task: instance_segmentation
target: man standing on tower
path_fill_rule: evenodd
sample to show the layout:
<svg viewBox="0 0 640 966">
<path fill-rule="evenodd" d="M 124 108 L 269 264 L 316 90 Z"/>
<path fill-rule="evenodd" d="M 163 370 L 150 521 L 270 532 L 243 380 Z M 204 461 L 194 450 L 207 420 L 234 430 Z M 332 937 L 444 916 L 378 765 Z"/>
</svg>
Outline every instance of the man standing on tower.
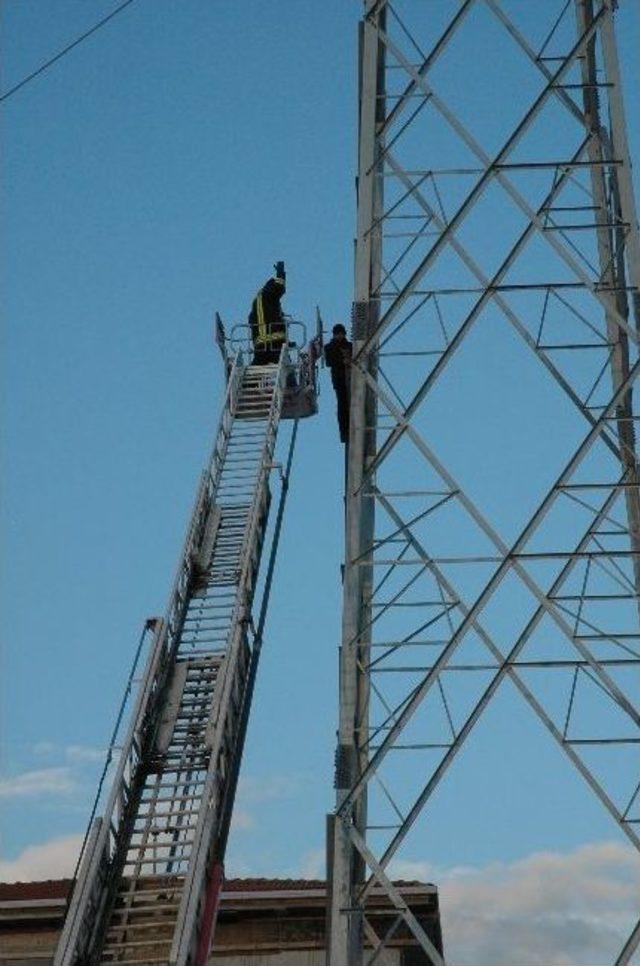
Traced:
<svg viewBox="0 0 640 966">
<path fill-rule="evenodd" d="M 281 299 L 286 290 L 286 276 L 284 262 L 279 260 L 275 265 L 275 276 L 271 277 L 260 290 L 253 301 L 249 316 L 254 352 L 253 365 L 259 365 L 279 362 L 282 345 L 286 342 L 286 325 L 280 304 Z"/>
<path fill-rule="evenodd" d="M 325 361 L 331 372 L 332 384 L 336 394 L 337 402 L 337 415 L 341 442 L 347 444 L 349 437 L 350 379 L 350 370 L 352 354 L 352 343 L 347 339 L 345 326 L 341 324 L 336 324 L 332 331 L 333 338 L 325 346 Z"/>
</svg>

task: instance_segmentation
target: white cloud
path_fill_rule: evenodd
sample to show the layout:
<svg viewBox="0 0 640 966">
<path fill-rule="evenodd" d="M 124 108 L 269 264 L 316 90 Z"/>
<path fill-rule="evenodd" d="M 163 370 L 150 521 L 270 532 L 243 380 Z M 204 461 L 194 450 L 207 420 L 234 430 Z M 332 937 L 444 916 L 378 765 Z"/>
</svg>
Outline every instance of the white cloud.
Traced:
<svg viewBox="0 0 640 966">
<path fill-rule="evenodd" d="M 445 950 L 449 966 L 598 966 L 614 960 L 640 913 L 640 859 L 631 849 L 615 842 L 588 844 L 567 853 L 552 852 L 536 853 L 515 862 L 440 869 L 420 861 L 394 863 L 390 870 L 393 877 L 435 882 L 439 888 Z M 24 881 L 71 876 L 83 837 L 74 835 L 27 847 L 15 860 L 0 860 L 0 881 Z M 309 879 L 324 876 L 324 850 L 315 848 L 301 857 L 300 874 Z M 248 869 L 237 867 L 233 874 L 248 874 Z M 240 812 L 240 828 L 244 819 Z"/>
<path fill-rule="evenodd" d="M 296 775 L 273 775 L 261 778 L 241 777 L 238 786 L 238 800 L 244 802 L 253 804 L 269 800 L 274 800 L 287 798 L 297 793 L 301 786 L 301 778 Z"/>
<path fill-rule="evenodd" d="M 52 754 L 56 751 L 56 746 L 52 742 L 46 741 L 41 741 L 33 745 L 32 749 L 35 755 L 44 755 L 48 756 Z"/>
<path fill-rule="evenodd" d="M 63 758 L 72 764 L 79 764 L 90 763 L 98 761 L 104 761 L 106 757 L 106 750 L 103 748 L 97 748 L 93 746 L 78 744 L 73 744 L 65 746 L 58 745 L 48 741 L 42 741 L 35 743 L 32 747 L 32 752 L 37 756 L 55 757 L 59 759 Z"/>
<path fill-rule="evenodd" d="M 483 867 L 462 867 L 439 869 L 422 862 L 396 862 L 390 870 L 394 878 L 412 878 L 435 882 L 439 889 L 445 951 L 451 966 L 581 966 L 598 966 L 614 960 L 640 914 L 640 857 L 630 848 L 612 841 L 581 846 L 570 853 L 537 853 L 512 863 L 493 863 Z"/>
<path fill-rule="evenodd" d="M 70 745 L 65 748 L 65 757 L 71 762 L 75 764 L 91 763 L 105 760 L 106 756 L 106 752 L 104 749 L 81 745 Z"/>
<path fill-rule="evenodd" d="M 302 878 L 313 879 L 324 879 L 326 872 L 326 853 L 324 849 L 313 849 L 303 855 L 299 873 Z"/>
<path fill-rule="evenodd" d="M 0 859 L 0 882 L 34 881 L 70 877 L 74 870 L 81 845 L 83 836 L 75 835 L 52 840 L 46 843 L 27 847 L 13 860 Z"/>
<path fill-rule="evenodd" d="M 238 808 L 234 808 L 232 816 L 231 827 L 234 831 L 243 831 L 251 829 L 255 826 L 255 821 L 252 815 L 244 809 Z"/>
<path fill-rule="evenodd" d="M 242 776 L 239 781 L 235 805 L 232 818 L 232 831 L 237 832 L 248 831 L 256 828 L 257 824 L 253 811 L 254 806 L 267 801 L 273 801 L 290 798 L 296 794 L 301 786 L 301 780 L 299 776 L 293 775 L 273 775 L 260 778 Z"/>
<path fill-rule="evenodd" d="M 25 772 L 12 777 L 0 779 L 0 799 L 31 797 L 42 795 L 65 795 L 75 791 L 76 785 L 68 767 L 56 767 Z"/>
</svg>

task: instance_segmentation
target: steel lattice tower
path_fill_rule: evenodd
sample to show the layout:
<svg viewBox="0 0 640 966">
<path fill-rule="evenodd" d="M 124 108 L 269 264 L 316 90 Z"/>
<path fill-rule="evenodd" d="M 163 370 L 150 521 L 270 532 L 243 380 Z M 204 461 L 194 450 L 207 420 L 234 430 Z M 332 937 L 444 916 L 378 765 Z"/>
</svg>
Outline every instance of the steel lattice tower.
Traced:
<svg viewBox="0 0 640 966">
<path fill-rule="evenodd" d="M 436 964 L 442 959 L 393 886 L 391 864 L 498 689 L 511 688 L 524 714 L 533 714 L 635 847 L 639 847 L 640 498 L 633 385 L 640 371 L 640 245 L 614 30 L 616 0 L 542 0 L 535 4 L 498 0 L 422 3 L 409 0 L 366 0 L 360 36 L 360 126 L 352 386 L 335 814 L 330 824 L 330 934 L 328 960 L 331 966 L 383 961 L 392 935 L 409 930 Z M 385 935 L 376 935 L 365 913 L 366 897 L 374 887 L 384 891 L 398 911 Z M 477 378 L 474 411 L 461 423 L 460 387 Z M 529 419 L 547 441 L 544 459 L 532 467 Z M 640 942 L 640 922 L 616 961 L 627 963 Z M 509 414 L 520 420 L 520 433 L 512 434 Z"/>
</svg>

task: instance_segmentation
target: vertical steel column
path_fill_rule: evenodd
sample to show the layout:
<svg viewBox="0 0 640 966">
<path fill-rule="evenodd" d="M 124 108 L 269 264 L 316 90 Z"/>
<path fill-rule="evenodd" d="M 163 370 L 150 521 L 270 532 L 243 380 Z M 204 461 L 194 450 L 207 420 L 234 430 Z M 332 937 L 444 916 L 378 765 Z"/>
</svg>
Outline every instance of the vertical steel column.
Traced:
<svg viewBox="0 0 640 966">
<path fill-rule="evenodd" d="M 360 367 L 353 367 L 351 385 L 350 436 L 346 454 L 346 536 L 342 635 L 340 655 L 340 711 L 335 782 L 338 811 L 367 759 L 363 748 L 368 726 L 369 683 L 362 669 L 368 650 L 372 568 L 360 564 L 370 545 L 374 527 L 374 499 L 365 489 L 366 467 L 375 452 L 376 397 L 365 381 L 362 369 L 375 373 L 376 351 L 374 344 Z M 355 297 L 352 320 L 354 355 L 358 353 L 378 324 L 380 302 L 374 295 L 380 283 L 382 186 L 377 129 L 384 114 L 384 52 L 377 30 L 385 24 L 385 7 L 376 0 L 366 0 L 366 16 L 360 25 L 359 46 L 359 152 L 357 200 L 357 232 L 355 256 Z M 356 887 L 364 884 L 365 872 L 363 861 L 354 848 L 349 834 L 352 827 L 365 836 L 367 801 L 365 789 L 331 825 L 333 842 L 329 842 L 329 861 L 333 869 L 327 946 L 329 964 L 348 963 L 357 966 L 362 960 L 363 924 L 356 897 Z"/>
<path fill-rule="evenodd" d="M 636 331 L 640 331 L 640 304 L 637 287 L 640 282 L 640 251 L 637 215 L 630 176 L 631 169 L 622 109 L 615 41 L 612 30 L 612 19 L 609 15 L 603 28 L 603 57 L 609 72 L 614 71 L 617 81 L 611 88 L 616 105 L 611 112 L 611 137 L 602 123 L 596 57 L 596 35 L 591 36 L 581 63 L 585 124 L 591 136 L 588 149 L 592 192 L 596 210 L 597 247 L 602 281 L 616 296 L 616 312 L 628 321 L 630 315 L 626 281 L 627 273 L 636 286 L 632 296 L 632 315 Z M 640 596 L 640 490 L 635 445 L 632 392 L 630 387 L 616 411 L 618 435 L 621 442 L 621 458 L 634 485 L 625 490 L 625 500 L 632 546 L 636 554 L 633 561 L 635 583 Z M 606 322 L 611 351 L 610 369 L 613 386 L 617 389 L 629 374 L 629 341 L 627 333 L 618 326 L 612 312 L 606 312 Z M 580 34 L 590 27 L 594 18 L 593 0 L 575 0 L 577 28 Z M 606 163 L 614 158 L 613 143 L 626 161 L 619 174 L 615 168 L 610 172 L 611 186 L 607 192 Z M 628 225 L 626 233 L 621 225 Z"/>
</svg>

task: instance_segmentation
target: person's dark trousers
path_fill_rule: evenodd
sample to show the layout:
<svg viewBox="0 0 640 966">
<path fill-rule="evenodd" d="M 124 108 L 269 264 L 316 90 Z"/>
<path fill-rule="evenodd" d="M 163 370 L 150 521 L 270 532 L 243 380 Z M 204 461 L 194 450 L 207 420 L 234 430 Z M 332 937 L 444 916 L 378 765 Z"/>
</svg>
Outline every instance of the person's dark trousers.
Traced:
<svg viewBox="0 0 640 966">
<path fill-rule="evenodd" d="M 336 375 L 334 379 L 332 379 L 337 401 L 337 415 L 340 437 L 342 443 L 347 443 L 349 438 L 349 412 L 350 408 L 349 389 L 346 374 L 340 376 Z"/>
<path fill-rule="evenodd" d="M 254 357 L 252 363 L 254 365 L 261 365 L 278 363 L 280 355 L 280 347 L 273 349 L 254 349 Z"/>
</svg>

